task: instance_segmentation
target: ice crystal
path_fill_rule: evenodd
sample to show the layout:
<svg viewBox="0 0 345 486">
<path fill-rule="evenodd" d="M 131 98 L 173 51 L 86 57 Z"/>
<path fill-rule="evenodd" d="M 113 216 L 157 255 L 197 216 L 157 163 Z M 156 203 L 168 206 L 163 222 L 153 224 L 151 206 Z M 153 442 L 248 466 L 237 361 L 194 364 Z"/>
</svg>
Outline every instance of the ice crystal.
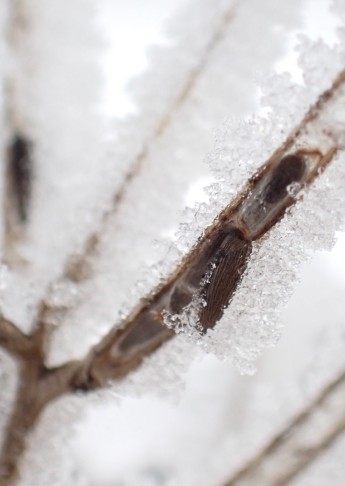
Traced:
<svg viewBox="0 0 345 486">
<path fill-rule="evenodd" d="M 290 297 L 302 263 L 311 249 L 329 248 L 333 245 L 335 231 L 344 227 L 344 217 L 341 211 L 345 180 L 345 175 L 342 162 L 343 156 L 340 152 L 329 168 L 316 181 L 310 190 L 301 189 L 300 185 L 294 184 L 288 188 L 291 195 L 300 199 L 296 205 L 276 227 L 270 231 L 270 235 L 254 245 L 254 250 L 241 284 L 224 316 L 203 342 L 206 349 L 222 356 L 231 356 L 236 366 L 244 373 L 252 373 L 255 368 L 253 364 L 264 348 L 273 346 L 279 338 L 281 331 L 279 321 L 281 310 Z M 299 46 L 300 64 L 304 73 L 304 86 L 294 84 L 287 75 L 277 75 L 267 82 L 262 90 L 262 102 L 269 110 L 265 116 L 255 117 L 242 121 L 228 121 L 217 134 L 215 151 L 208 158 L 215 175 L 219 181 L 217 192 L 210 202 L 218 209 L 240 189 L 248 178 L 282 143 L 323 91 L 329 87 L 340 70 L 344 59 L 344 52 L 340 44 L 332 48 L 320 41 L 313 42 L 301 37 Z M 324 132 L 330 131 L 339 148 L 343 147 L 343 94 L 340 99 L 326 109 L 321 122 Z M 316 125 L 313 131 L 303 136 L 300 147 L 322 145 L 323 135 Z M 169 316 L 170 322 L 177 320 L 179 316 Z M 189 318 L 187 329 L 192 327 Z"/>
<path fill-rule="evenodd" d="M 163 319 L 165 325 L 176 332 L 176 334 L 184 333 L 190 336 L 194 336 L 196 332 L 197 333 L 201 333 L 202 329 L 199 319 L 200 311 L 206 304 L 205 300 L 200 296 L 197 293 L 193 298 L 189 304 L 184 307 L 181 313 L 177 314 L 171 314 L 163 309 L 162 315 Z"/>
<path fill-rule="evenodd" d="M 78 300 L 80 300 L 79 290 L 77 285 L 73 282 L 67 280 L 61 281 L 57 281 L 50 287 L 49 292 L 46 297 L 46 302 L 50 307 L 55 308 L 70 308 L 78 303 Z"/>
</svg>

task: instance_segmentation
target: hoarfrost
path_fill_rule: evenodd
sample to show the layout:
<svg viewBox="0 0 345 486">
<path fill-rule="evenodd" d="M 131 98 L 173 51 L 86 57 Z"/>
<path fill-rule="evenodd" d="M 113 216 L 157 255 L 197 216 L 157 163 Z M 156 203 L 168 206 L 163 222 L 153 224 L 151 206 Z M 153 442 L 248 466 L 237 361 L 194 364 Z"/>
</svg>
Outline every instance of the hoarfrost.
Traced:
<svg viewBox="0 0 345 486">
<path fill-rule="evenodd" d="M 175 315 L 163 310 L 162 315 L 164 323 L 169 328 L 174 330 L 176 334 L 183 333 L 190 336 L 194 336 L 196 331 L 202 333 L 202 327 L 200 324 L 199 317 L 202 307 L 206 306 L 206 301 L 202 297 L 195 293 L 190 303 L 184 307 L 180 314 Z"/>
<path fill-rule="evenodd" d="M 190 169 L 193 174 L 198 166 L 196 160 L 202 146 L 200 140 L 211 124 L 219 121 L 227 111 L 217 106 L 226 99 L 233 104 L 236 87 L 224 73 L 224 79 L 229 83 L 228 92 L 223 85 L 219 100 L 215 99 L 215 108 L 209 108 L 205 94 L 219 71 L 224 71 L 222 59 L 226 52 L 231 62 L 235 62 L 237 53 L 231 43 L 234 39 L 231 34 L 233 28 L 238 37 L 248 14 L 245 4 L 237 13 L 241 19 L 236 25 L 236 16 L 226 37 L 215 52 L 184 105 L 177 109 L 165 130 L 155 142 L 150 142 L 145 162 L 145 171 L 138 172 L 111 222 L 105 229 L 97 258 L 92 263 L 98 271 L 98 276 L 82 284 L 82 292 L 86 302 L 80 309 L 75 309 L 64 319 L 63 328 L 52 336 L 50 364 L 62 363 L 67 358 L 82 356 L 91 344 L 95 343 L 113 324 L 127 314 L 131 307 L 152 288 L 160 283 L 195 243 L 204 230 L 255 171 L 285 139 L 287 135 L 315 100 L 320 91 L 294 85 L 287 75 L 277 75 L 262 87 L 262 102 L 266 110 L 270 106 L 265 116 L 252 116 L 241 122 L 230 118 L 217 133 L 216 147 L 207 159 L 217 180 L 208 189 L 210 204 L 202 203 L 192 209 L 187 209 L 183 216 L 183 222 L 174 243 L 168 242 L 168 253 L 153 251 L 152 240 L 163 229 L 167 219 L 170 225 L 179 221 L 180 215 L 171 211 L 171 199 L 177 207 L 181 202 L 179 198 L 187 182 L 182 183 L 180 172 L 186 180 L 190 175 L 187 171 L 185 160 L 190 162 Z M 147 82 L 153 74 L 145 74 L 139 78 L 143 91 L 132 97 L 139 109 L 138 114 L 118 126 L 121 142 L 115 152 L 116 158 L 133 162 L 142 149 L 144 140 L 150 139 L 157 128 L 159 107 L 162 114 L 168 103 L 165 94 L 157 89 L 154 97 L 151 88 L 157 85 Z M 191 49 L 191 60 L 197 48 L 199 57 L 207 44 L 205 40 L 194 40 L 198 45 L 186 41 L 183 31 L 185 22 L 179 22 L 177 30 L 181 32 L 181 40 L 176 32 L 177 42 L 167 50 L 174 59 L 173 52 L 179 53 L 182 42 Z M 187 71 L 181 68 L 174 73 L 175 85 L 169 103 L 173 106 L 177 87 L 183 84 Z M 279 333 L 267 324 L 263 340 L 268 346 L 269 336 L 275 342 Z M 339 63 L 322 74 L 322 86 L 330 83 Z M 225 6 L 222 2 L 216 17 L 212 16 L 213 28 L 219 27 Z M 145 227 L 141 227 L 141 235 L 134 242 L 132 236 L 138 225 L 138 220 L 145 221 Z M 252 361 L 257 354 L 254 339 L 247 351 Z M 156 187 L 163 184 L 165 188 L 165 200 L 160 192 L 158 204 Z M 245 351 L 236 345 L 233 349 L 236 357 Z M 200 105 L 205 112 L 203 125 L 200 121 Z M 320 56 L 329 56 L 328 50 L 322 46 Z M 205 347 L 212 349 L 211 339 L 206 338 Z M 136 202 L 142 196 L 143 203 L 139 209 Z M 167 56 L 166 46 L 158 56 Z M 139 82 L 135 81 L 131 88 L 134 93 Z M 250 40 L 241 38 L 243 48 Z M 142 256 L 145 252 L 147 263 L 143 263 Z M 135 284 L 138 273 L 143 277 Z M 285 110 L 283 100 L 289 101 Z M 79 332 L 77 340 L 71 338 Z M 193 109 L 197 100 L 198 110 Z M 153 97 L 155 105 L 149 105 Z M 260 276 L 258 283 L 265 280 Z M 198 22 L 204 22 L 200 15 Z M 128 249 L 128 239 L 132 243 Z M 224 349 L 222 355 L 228 355 Z M 213 83 L 213 90 L 218 90 Z"/>
<path fill-rule="evenodd" d="M 307 258 L 310 250 L 329 249 L 333 246 L 335 231 L 343 229 L 345 220 L 342 208 L 345 183 L 344 155 L 342 151 L 344 140 L 343 93 L 338 101 L 326 110 L 319 127 L 303 136 L 299 146 L 322 146 L 324 134 L 329 132 L 338 148 L 338 153 L 328 168 L 314 183 L 310 189 L 298 193 L 299 187 L 289 187 L 294 196 L 299 196 L 296 206 L 289 210 L 284 219 L 271 230 L 269 235 L 253 245 L 254 249 L 241 283 L 222 319 L 213 330 L 208 331 L 206 338 L 202 340 L 202 346 L 208 351 L 223 357 L 230 357 L 241 373 L 252 374 L 255 370 L 254 362 L 264 349 L 273 346 L 279 338 L 281 330 L 280 315 L 283 307 L 289 300 L 302 263 Z M 218 180 L 217 193 L 211 201 L 216 212 L 238 192 L 248 178 L 284 141 L 293 128 L 299 123 L 310 107 L 324 90 L 329 88 L 343 66 L 345 54 L 340 44 L 332 48 L 320 41 L 316 43 L 302 37 L 299 47 L 300 61 L 304 74 L 304 86 L 295 86 L 287 75 L 274 76 L 263 88 L 262 102 L 268 109 L 268 114 L 241 122 L 228 121 L 218 133 L 215 150 L 208 159 Z M 180 316 L 169 316 L 170 321 L 177 321 Z M 189 319 L 186 333 L 190 334 L 191 323 Z M 195 338 L 200 344 L 200 336 L 195 332 Z M 197 319 L 193 326 L 197 327 Z"/>
<path fill-rule="evenodd" d="M 209 332 L 203 344 L 204 348 L 220 356 L 231 356 L 241 372 L 253 373 L 253 363 L 262 350 L 273 345 L 279 337 L 281 327 L 279 321 L 282 303 L 287 301 L 300 264 L 304 260 L 309 249 L 330 247 L 333 243 L 334 230 L 339 227 L 342 216 L 344 180 L 343 168 L 344 160 L 341 154 L 292 211 L 288 218 L 280 223 L 262 243 L 255 245 L 253 256 L 238 292 L 218 328 Z M 284 111 L 284 103 L 273 105 L 271 114 L 265 117 L 254 117 L 241 124 L 231 119 L 219 133 L 215 152 L 209 158 L 219 182 L 213 184 L 209 189 L 211 205 L 200 204 L 196 212 L 188 211 L 189 220 L 184 226 L 176 245 L 171 247 L 170 255 L 164 263 L 155 265 L 134 291 L 127 308 L 147 291 L 148 286 L 158 282 L 194 243 L 206 225 L 211 223 L 217 213 L 241 187 L 247 179 L 283 140 L 293 125 L 315 99 L 319 89 L 306 97 L 308 90 L 298 87 L 294 89 L 285 76 L 274 79 L 278 90 L 270 97 L 271 102 L 284 99 L 289 101 L 289 109 Z M 71 313 L 70 322 L 53 344 L 55 348 L 51 355 L 51 362 L 58 362 L 75 355 L 81 355 L 91 342 L 84 335 L 97 339 L 113 324 L 114 312 L 118 312 L 119 303 L 132 284 L 131 279 L 123 276 L 124 286 L 115 297 L 114 290 L 122 279 L 121 269 L 117 275 L 105 283 L 99 278 L 85 284 L 81 290 L 84 298 L 89 290 L 92 297 L 79 315 L 77 311 Z M 25 470 L 31 484 L 69 485 L 72 476 L 75 484 L 84 484 L 82 478 L 76 478 L 72 463 L 67 464 L 64 456 L 64 470 L 60 473 L 60 448 L 66 437 L 63 433 L 58 437 L 51 456 L 49 449 L 42 451 L 42 443 L 53 426 L 55 435 L 60 423 L 64 423 L 65 428 L 74 412 L 74 404 L 65 416 L 48 412 L 46 420 L 33 439 L 32 456 L 28 455 Z M 178 371 L 185 368 L 186 360 L 191 359 L 199 348 L 183 342 L 179 337 L 176 343 L 169 343 L 144 363 L 143 368 L 108 393 L 113 400 L 113 394 L 130 393 L 139 394 L 147 390 L 148 382 L 160 391 L 176 382 Z M 49 302 L 54 306 L 66 305 L 74 307 L 75 288 L 63 282 L 54 287 Z M 115 224 L 113 229 L 125 235 L 131 234 L 133 227 L 125 220 L 137 212 L 134 204 L 132 212 L 124 210 L 119 225 Z M 146 128 L 141 131 L 137 139 L 131 140 L 130 131 L 126 132 L 128 146 L 117 150 L 129 158 L 132 141 L 134 155 L 141 149 L 140 137 L 145 135 Z M 176 133 L 172 132 L 172 145 L 167 144 L 152 157 L 153 162 L 163 158 L 174 145 Z M 117 259 L 123 259 L 129 241 L 125 239 L 123 243 L 116 243 Z M 135 274 L 137 267 L 126 259 L 127 272 Z M 108 233 L 103 249 L 115 245 L 112 237 Z M 42 468 L 42 463 L 56 464 L 55 471 L 47 471 Z M 147 234 L 150 239 L 155 228 L 154 223 Z M 75 324 L 80 322 L 80 314 L 83 324 L 78 331 Z M 87 311 L 92 308 L 98 313 L 95 317 Z M 107 266 L 112 259 L 105 258 L 103 265 Z M 138 194 L 136 185 L 133 192 L 136 201 Z M 147 123 L 152 129 L 155 118 L 152 114 L 152 124 Z M 187 152 L 175 157 L 182 159 Z M 152 110 L 158 110 L 159 102 Z M 145 253 L 146 248 L 144 244 L 141 251 Z M 233 132 L 235 137 L 228 143 Z M 328 74 L 323 73 L 324 81 Z M 184 129 L 181 123 L 180 132 Z"/>
<path fill-rule="evenodd" d="M 247 36 L 244 28 L 250 16 L 253 22 L 253 31 L 259 35 L 261 29 L 255 20 L 250 3 L 239 6 L 214 51 L 205 53 L 206 39 L 189 39 L 189 15 L 193 16 L 193 22 L 199 22 L 199 37 L 211 36 L 221 28 L 225 10 L 232 12 L 232 4 L 206 2 L 201 11 L 205 17 L 197 20 L 200 4 L 188 7 L 187 12 L 183 9 L 180 18 L 171 29 L 171 45 L 158 48 L 162 58 L 174 59 L 169 68 L 170 76 L 161 69 L 161 64 L 149 67 L 155 74 L 143 74 L 139 77 L 141 94 L 137 96 L 132 85 L 129 91 L 138 110 L 137 115 L 115 123 L 117 143 L 112 152 L 114 159 L 123 161 L 132 168 L 143 148 L 147 150 L 116 209 L 116 213 L 102 230 L 102 238 L 96 256 L 90 263 L 98 274 L 82 284 L 85 304 L 66 318 L 61 329 L 54 332 L 51 350 L 51 363 L 58 364 L 69 358 L 83 356 L 91 344 L 130 311 L 136 301 L 164 279 L 198 238 L 202 229 L 213 221 L 218 208 L 202 203 L 199 208 L 188 210 L 184 215 L 186 235 L 180 233 L 176 246 L 167 238 L 167 245 L 162 245 L 162 233 L 178 227 L 185 202 L 185 194 L 196 175 L 210 177 L 208 168 L 201 160 L 212 146 L 212 129 L 221 122 L 228 113 L 246 114 L 257 98 L 252 78 L 259 66 L 268 66 L 284 50 L 280 42 L 272 43 L 269 37 L 262 36 L 256 59 L 252 59 L 252 50 L 257 44 L 254 38 Z M 191 76 L 191 68 L 197 64 L 193 56 L 207 59 L 199 76 L 195 76 L 191 89 L 184 101 L 174 109 L 175 86 L 181 86 Z M 272 7 L 264 18 L 259 17 L 266 29 L 282 14 Z M 170 95 L 165 94 L 165 84 L 161 80 L 158 87 L 148 81 L 152 77 L 159 79 L 169 77 L 167 86 L 171 86 L 171 79 L 176 79 Z M 157 138 L 152 138 L 159 123 L 166 112 L 170 119 Z M 239 83 L 231 70 L 224 71 L 224 61 L 238 70 L 238 76 L 244 79 Z M 217 182 L 210 189 L 211 198 L 219 194 Z M 290 7 L 288 19 L 295 21 L 297 16 Z M 158 246 L 151 243 L 154 239 L 159 241 Z M 191 64 L 184 63 L 190 55 Z M 151 112 L 159 109 L 155 118 Z M 209 25 L 204 33 L 201 26 Z M 210 17 L 212 24 L 208 24 L 206 17 Z M 239 49 L 243 56 L 239 63 Z M 79 338 L 71 340 L 72 333 Z M 139 279 L 139 285 L 134 284 Z"/>
</svg>

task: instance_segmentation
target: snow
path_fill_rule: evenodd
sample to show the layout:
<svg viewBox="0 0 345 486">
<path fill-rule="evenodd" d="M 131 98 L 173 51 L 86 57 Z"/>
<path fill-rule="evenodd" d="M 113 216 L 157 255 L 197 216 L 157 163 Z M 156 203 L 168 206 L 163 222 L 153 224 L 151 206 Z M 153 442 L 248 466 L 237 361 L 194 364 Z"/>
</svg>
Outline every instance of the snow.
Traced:
<svg viewBox="0 0 345 486">
<path fill-rule="evenodd" d="M 30 0 L 42 20 L 29 45 L 36 68 L 28 86 L 35 92 L 25 110 L 37 142 L 37 190 L 27 233 L 18 250 L 30 263 L 16 270 L 5 269 L 2 281 L 6 314 L 28 331 L 38 301 L 51 281 L 47 302 L 53 307 L 49 322 L 54 325 L 47 364 L 53 365 L 84 356 L 91 344 L 97 342 L 132 305 L 166 275 L 220 210 L 281 142 L 338 70 L 343 53 L 303 39 L 305 81 L 314 83 L 315 90 L 294 85 L 286 74 L 272 78 L 260 89 L 264 107 L 260 108 L 253 79 L 274 66 L 284 53 L 289 30 L 300 30 L 303 26 L 300 1 L 278 6 L 276 1 L 243 1 L 232 11 L 232 2 L 204 1 L 197 16 L 195 2 L 182 11 L 168 35 L 157 34 L 163 44 L 147 57 L 147 71 L 131 83 L 123 109 L 132 110 L 127 119 L 107 120 L 104 108 L 105 78 L 99 64 L 103 48 L 93 22 L 92 2 L 70 1 L 70 17 L 65 25 L 65 6 L 54 0 L 45 5 Z M 317 253 L 312 263 L 305 264 L 311 250 L 331 249 L 336 231 L 343 223 L 344 161 L 341 153 L 289 215 L 256 247 L 239 291 L 218 327 L 206 337 L 204 347 L 215 355 L 203 355 L 201 346 L 179 337 L 145 361 L 141 369 L 96 395 L 64 398 L 50 406 L 30 440 L 20 485 L 96 486 L 143 484 L 151 485 L 208 486 L 227 476 L 312 396 L 343 363 L 344 332 L 341 305 L 344 294 L 343 277 L 338 272 L 336 255 L 344 253 L 340 242 L 333 253 Z M 85 234 L 100 227 L 101 213 L 109 208 L 111 198 L 144 149 L 143 161 L 112 218 L 105 224 L 96 254 L 89 262 L 90 276 L 78 284 L 66 279 L 56 280 L 69 252 L 80 253 Z M 175 107 L 179 94 L 197 65 L 228 7 L 233 16 L 227 30 L 181 104 Z M 13 391 L 7 377 L 15 374 L 6 355 L 1 358 L 1 390 L 5 390 L 0 422 L 4 423 Z M 205 201 L 185 211 L 186 200 L 191 207 L 191 190 L 197 180 L 211 181 Z M 212 129 L 232 114 L 216 133 L 216 147 L 207 160 L 212 169 L 201 161 L 212 148 Z M 253 378 L 239 376 L 229 361 L 229 357 L 242 373 L 253 374 L 259 357 L 259 371 Z M 342 121 L 342 112 L 331 112 Z M 170 115 L 159 129 L 166 112 Z M 187 377 L 183 375 L 194 360 Z M 84 55 L 78 58 L 81 44 Z"/>
</svg>

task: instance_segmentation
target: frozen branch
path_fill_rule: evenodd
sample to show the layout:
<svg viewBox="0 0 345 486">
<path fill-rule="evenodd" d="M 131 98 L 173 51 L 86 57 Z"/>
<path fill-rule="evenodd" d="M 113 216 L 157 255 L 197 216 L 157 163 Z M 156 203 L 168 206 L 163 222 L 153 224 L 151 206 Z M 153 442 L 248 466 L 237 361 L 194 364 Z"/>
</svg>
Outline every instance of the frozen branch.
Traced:
<svg viewBox="0 0 345 486">
<path fill-rule="evenodd" d="M 251 459 L 236 473 L 228 480 L 224 486 L 241 486 L 257 484 L 264 484 L 268 486 L 282 486 L 288 484 L 294 477 L 300 473 L 332 444 L 345 430 L 344 398 L 345 394 L 345 372 L 343 369 L 340 374 L 323 388 L 315 399 L 291 421 L 275 436 L 269 442 L 260 452 Z"/>
<path fill-rule="evenodd" d="M 16 355 L 24 358 L 21 368 L 20 382 L 15 409 L 8 427 L 0 462 L 3 484 L 7 486 L 16 476 L 17 464 L 25 445 L 26 436 L 35 424 L 43 408 L 54 399 L 69 392 L 105 387 L 110 380 L 120 379 L 138 367 L 143 360 L 175 334 L 171 328 L 179 319 L 183 330 L 185 316 L 193 318 L 191 324 L 199 337 L 215 326 L 224 309 L 232 298 L 241 279 L 249 258 L 252 241 L 259 241 L 286 214 L 287 210 L 301 195 L 303 190 L 317 178 L 341 148 L 338 121 L 333 119 L 334 108 L 343 104 L 345 95 L 345 75 L 342 71 L 329 90 L 322 94 L 319 99 L 285 141 L 259 169 L 255 172 L 235 198 L 220 212 L 192 249 L 165 280 L 134 308 L 130 314 L 107 334 L 94 346 L 83 360 L 67 362 L 61 367 L 48 369 L 45 364 L 45 314 L 50 308 L 43 301 L 33 336 L 26 337 L 6 320 L 1 321 L 0 339 L 5 348 Z M 152 143 L 156 141 L 169 123 L 175 108 L 182 104 L 188 95 L 190 88 L 206 62 L 205 58 L 161 122 L 147 146 L 135 162 L 136 169 L 128 174 L 125 184 L 118 194 L 116 204 L 120 204 L 127 186 L 140 168 Z M 326 444 L 336 435 L 341 423 L 340 419 L 323 438 L 320 444 Z M 85 258 L 97 247 L 97 236 L 87 242 Z M 217 43 L 222 35 L 217 34 L 212 42 Z M 318 450 L 322 446 L 316 445 L 313 450 Z M 216 45 L 211 43 L 210 52 Z M 305 414 L 296 423 L 304 420 Z"/>
<path fill-rule="evenodd" d="M 295 202 L 299 192 L 313 181 L 333 158 L 338 149 L 336 132 L 332 131 L 329 117 L 336 103 L 342 103 L 345 93 L 345 75 L 343 71 L 337 78 L 330 89 L 323 93 L 298 126 L 265 164 L 256 172 L 236 198 L 221 212 L 196 245 L 164 283 L 138 305 L 126 319 L 107 334 L 99 344 L 92 349 L 82 365 L 76 385 L 81 388 L 90 388 L 102 386 L 112 379 L 121 377 L 138 366 L 142 360 L 164 342 L 172 337 L 171 331 L 163 326 L 168 322 L 164 318 L 167 314 L 178 320 L 186 309 L 191 310 L 195 296 L 202 289 L 203 281 L 211 263 L 215 269 L 206 285 L 207 300 L 196 309 L 197 314 L 194 326 L 201 324 L 198 331 L 203 333 L 214 326 L 234 293 L 243 271 L 243 261 L 237 266 L 230 262 L 230 273 L 237 276 L 229 282 L 217 271 L 221 264 L 215 258 L 224 243 L 233 230 L 241 232 L 240 239 L 248 242 L 261 238 L 285 213 L 287 208 Z M 300 161 L 302 156 L 305 172 L 299 182 L 299 188 L 291 197 L 286 188 L 295 180 L 285 176 L 280 177 L 280 173 L 285 162 L 291 165 L 294 160 Z M 262 216 L 261 210 L 256 201 L 262 201 L 263 195 L 267 200 Z M 315 133 L 319 135 L 319 144 L 315 149 L 314 140 Z M 238 258 L 231 248 L 227 250 L 232 258 Z M 308 136 L 312 141 L 308 149 Z M 214 289 L 214 294 L 210 293 L 211 284 Z M 211 309 L 208 313 L 204 311 L 204 307 Z"/>
<path fill-rule="evenodd" d="M 136 155 L 134 159 L 128 162 L 129 171 L 124 176 L 122 183 L 117 189 L 112 199 L 112 204 L 104 214 L 97 230 L 88 237 L 84 244 L 83 249 L 78 255 L 72 255 L 68 260 L 63 274 L 60 279 L 68 278 L 76 282 L 82 280 L 86 277 L 90 278 L 90 270 L 88 267 L 88 262 L 92 256 L 97 250 L 100 238 L 107 223 L 116 213 L 123 201 L 127 191 L 133 180 L 138 177 L 145 164 L 145 160 L 149 157 L 151 148 L 158 141 L 173 122 L 176 115 L 183 105 L 188 99 L 195 85 L 211 59 L 217 47 L 223 39 L 226 33 L 233 14 L 233 5 L 231 1 L 228 7 L 222 14 L 215 25 L 213 31 L 209 32 L 209 39 L 199 54 L 199 58 L 195 66 L 191 66 L 184 79 L 179 90 L 169 102 L 157 119 L 151 133 L 149 133 L 143 143 L 141 150 Z"/>
</svg>

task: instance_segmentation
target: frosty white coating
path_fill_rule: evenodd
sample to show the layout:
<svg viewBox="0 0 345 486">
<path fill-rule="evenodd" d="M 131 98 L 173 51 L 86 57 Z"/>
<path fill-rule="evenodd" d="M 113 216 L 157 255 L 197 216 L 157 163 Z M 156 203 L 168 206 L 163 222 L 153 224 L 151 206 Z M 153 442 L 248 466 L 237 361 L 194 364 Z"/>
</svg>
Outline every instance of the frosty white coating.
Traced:
<svg viewBox="0 0 345 486">
<path fill-rule="evenodd" d="M 216 354 L 230 354 L 242 372 L 251 372 L 250 364 L 263 348 L 275 342 L 277 335 L 274 325 L 275 314 L 272 309 L 280 304 L 272 293 L 275 283 L 278 282 L 277 296 L 283 301 L 289 291 L 284 291 L 294 277 L 299 261 L 304 258 L 303 247 L 305 235 L 309 230 L 316 245 L 324 246 L 331 243 L 334 228 L 339 227 L 342 220 L 339 216 L 342 206 L 339 202 L 343 200 L 339 188 L 344 188 L 344 179 L 337 163 L 341 159 L 334 156 L 337 147 L 341 148 L 340 139 L 332 133 L 336 125 L 320 123 L 320 118 L 316 121 L 314 135 L 311 130 L 306 134 L 294 132 L 291 145 L 282 147 L 277 160 L 282 160 L 287 156 L 295 155 L 301 151 L 316 151 L 318 160 L 327 159 L 327 153 L 335 159 L 327 171 L 314 185 L 324 195 L 328 196 L 324 212 L 320 211 L 320 221 L 313 220 L 320 193 L 314 198 L 303 188 L 304 197 L 303 206 L 296 202 L 297 213 L 300 205 L 303 215 L 301 227 L 296 229 L 296 220 L 292 218 L 292 224 L 285 220 L 271 228 L 270 237 L 255 243 L 253 252 L 254 258 L 249 262 L 240 291 L 234 295 L 231 307 L 225 311 L 227 318 L 231 311 L 232 319 L 237 325 L 236 329 L 227 327 L 226 333 L 217 335 L 218 325 L 213 334 Z M 142 359 L 173 334 L 161 325 L 159 312 L 169 307 L 169 297 L 159 288 L 156 300 L 153 292 L 133 311 L 128 319 L 122 321 L 127 327 L 111 333 L 89 352 L 87 359 L 72 363 L 68 362 L 65 369 L 50 370 L 45 381 L 40 382 L 41 390 L 54 389 L 64 394 L 67 389 L 88 389 L 106 384 L 108 379 L 120 378 L 139 365 Z M 239 162 L 240 168 L 240 175 L 236 183 L 243 177 L 248 169 L 248 175 L 270 156 L 273 147 L 279 146 L 278 139 L 287 135 L 277 129 L 276 119 L 270 129 L 262 119 L 255 122 L 245 122 L 242 128 L 243 139 L 240 140 L 238 151 L 242 150 L 242 157 L 230 157 L 226 150 L 221 153 L 222 161 Z M 252 238 L 256 238 L 264 227 L 274 220 L 274 210 L 266 220 L 261 204 L 252 201 L 241 215 L 260 214 L 260 224 L 255 227 L 255 222 L 247 220 L 246 228 L 252 228 Z M 216 262 L 227 262 L 219 257 L 218 249 L 224 250 L 222 244 L 240 240 L 229 227 L 224 239 L 211 255 L 211 268 L 215 262 L 215 269 L 226 269 L 229 265 L 217 266 Z M 248 148 L 243 142 L 251 132 L 250 123 L 255 129 L 256 134 L 266 132 L 273 139 L 262 142 L 259 148 L 253 141 Z M 231 209 L 236 232 L 241 225 L 242 241 L 249 241 L 249 237 L 245 238 L 244 223 L 235 218 L 236 212 L 241 206 L 237 202 Z M 219 194 L 213 186 L 213 211 L 231 198 L 226 197 L 226 191 Z M 289 100 L 289 108 L 293 114 L 305 108 L 302 101 Z M 318 93 L 327 79 L 327 74 L 321 72 L 322 83 L 316 83 Z M 91 315 L 83 331 L 86 334 L 95 322 Z M 75 334 L 71 334 L 78 353 L 84 349 L 75 338 Z M 64 361 L 63 351 L 57 350 L 57 361 Z M 335 101 L 330 118 L 337 113 L 338 100 Z M 332 185 L 332 191 L 328 192 L 323 185 L 323 180 Z M 269 297 L 261 292 L 263 286 L 271 291 Z M 223 219 L 218 228 L 232 223 Z M 98 321 L 102 326 L 107 319 L 102 316 Z M 288 199 L 285 194 L 282 203 L 283 209 Z M 200 223 L 204 228 L 206 219 L 200 217 Z M 68 340 L 70 334 L 66 332 L 63 339 Z M 274 200 L 274 196 L 268 198 L 269 205 Z M 100 334 L 104 334 L 104 328 L 96 330 Z M 278 207 L 275 200 L 273 206 L 278 213 Z M 235 183 L 231 188 L 236 193 L 237 188 Z M 212 290 L 210 302 L 216 296 Z M 212 267 L 210 275 L 206 275 L 206 279 L 213 276 Z M 78 325 L 81 321 L 75 318 L 74 324 Z M 256 196 L 266 193 L 258 190 Z M 320 229 L 316 239 L 315 228 Z M 298 230 L 301 230 L 302 236 L 299 240 Z M 215 279 L 212 283 L 216 286 L 219 280 Z M 256 301 L 253 289 L 257 289 Z M 148 322 L 147 327 L 138 324 Z M 219 305 L 210 307 L 220 310 Z M 292 196 L 285 183 L 285 189 Z M 192 230 L 196 232 L 197 222 Z M 74 366 L 78 367 L 76 377 Z M 320 63 L 321 55 L 318 61 L 323 67 L 325 63 Z M 181 279 L 181 289 L 185 290 Z M 256 183 L 249 186 L 257 188 Z M 293 197 L 298 195 L 294 189 Z M 296 247 L 298 255 L 294 258 Z M 343 117 L 339 114 L 339 123 Z M 253 324 L 257 325 L 253 333 Z M 161 367 L 167 367 L 166 361 Z M 241 295 L 246 297 L 241 302 Z M 215 234 L 208 233 L 209 238 Z M 213 336 L 211 331 L 207 337 Z M 64 371 L 72 373 L 72 377 Z M 34 480 L 33 484 L 41 483 Z M 309 102 L 311 98 L 304 97 Z M 184 240 L 188 241 L 188 234 Z"/>
</svg>

